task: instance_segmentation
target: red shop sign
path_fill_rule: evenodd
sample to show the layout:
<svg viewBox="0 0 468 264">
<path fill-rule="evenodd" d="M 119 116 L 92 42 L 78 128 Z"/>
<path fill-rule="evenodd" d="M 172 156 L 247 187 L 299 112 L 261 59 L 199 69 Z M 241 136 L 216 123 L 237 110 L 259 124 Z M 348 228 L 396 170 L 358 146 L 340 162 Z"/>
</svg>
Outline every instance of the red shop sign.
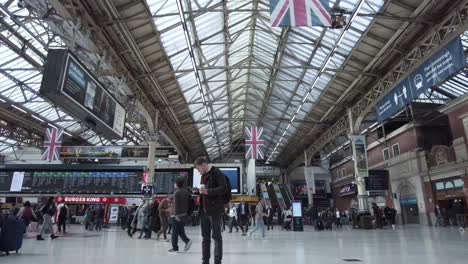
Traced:
<svg viewBox="0 0 468 264">
<path fill-rule="evenodd" d="M 75 196 L 71 196 L 69 197 L 57 197 L 55 198 L 55 202 L 60 203 L 91 203 L 110 204 L 125 204 L 126 202 L 126 198 L 122 197 L 95 197 Z"/>
</svg>

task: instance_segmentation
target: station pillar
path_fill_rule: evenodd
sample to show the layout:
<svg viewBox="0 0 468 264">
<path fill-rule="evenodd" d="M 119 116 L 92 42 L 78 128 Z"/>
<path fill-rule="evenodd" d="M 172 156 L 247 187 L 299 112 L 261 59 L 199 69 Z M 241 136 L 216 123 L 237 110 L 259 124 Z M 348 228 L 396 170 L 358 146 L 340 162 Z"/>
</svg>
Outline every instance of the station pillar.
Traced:
<svg viewBox="0 0 468 264">
<path fill-rule="evenodd" d="M 358 198 L 359 214 L 364 215 L 369 214 L 368 195 L 366 189 L 365 183 L 365 179 L 368 175 L 367 152 L 366 141 L 365 136 L 361 135 L 355 131 L 354 126 L 354 120 L 351 109 L 348 109 L 349 127 L 350 134 L 349 135 L 351 142 L 353 154 L 354 171 L 355 179 L 355 183 L 357 187 L 358 194 Z"/>
</svg>

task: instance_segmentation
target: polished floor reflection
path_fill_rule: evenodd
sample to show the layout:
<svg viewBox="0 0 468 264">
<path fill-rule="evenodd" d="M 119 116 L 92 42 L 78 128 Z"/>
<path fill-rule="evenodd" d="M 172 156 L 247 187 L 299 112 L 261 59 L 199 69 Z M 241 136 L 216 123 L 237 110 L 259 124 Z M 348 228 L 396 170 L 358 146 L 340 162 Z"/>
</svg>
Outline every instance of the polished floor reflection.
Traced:
<svg viewBox="0 0 468 264">
<path fill-rule="evenodd" d="M 385 230 L 358 231 L 345 228 L 338 231 L 317 233 L 310 229 L 303 232 L 283 232 L 277 229 L 273 231 L 268 231 L 266 239 L 262 239 L 259 235 L 251 237 L 243 237 L 238 233 L 224 233 L 224 264 L 255 264 L 278 263 L 284 264 L 301 263 L 335 264 L 340 263 L 350 263 L 344 260 L 354 260 L 358 263 L 380 264 L 413 263 L 439 264 L 443 263 L 452 264 L 468 264 L 468 233 L 462 233 L 455 229 L 446 228 L 438 229 L 421 226 L 405 226 L 395 231 Z M 201 241 L 199 228 L 188 228 L 188 235 L 193 241 L 193 246 L 189 252 L 176 254 L 167 252 L 170 247 L 170 243 L 151 240 L 130 239 L 123 231 L 117 228 L 106 229 L 99 233 L 85 231 L 79 227 L 73 227 L 71 233 L 54 241 L 37 241 L 32 238 L 25 239 L 23 248 L 19 255 L 0 257 L 0 263 L 5 264 L 13 263 L 18 264 L 48 264 L 52 263 L 75 264 L 91 263 L 95 264 L 114 263 L 168 263 L 172 264 L 187 263 L 201 263 Z"/>
</svg>

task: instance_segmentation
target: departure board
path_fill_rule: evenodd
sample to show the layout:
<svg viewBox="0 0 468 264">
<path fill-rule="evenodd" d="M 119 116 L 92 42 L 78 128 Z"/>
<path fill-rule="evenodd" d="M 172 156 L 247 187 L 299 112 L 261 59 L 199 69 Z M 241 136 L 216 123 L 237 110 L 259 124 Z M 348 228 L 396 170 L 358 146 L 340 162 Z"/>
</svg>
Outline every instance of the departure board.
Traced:
<svg viewBox="0 0 468 264">
<path fill-rule="evenodd" d="M 105 194 L 112 193 L 116 194 L 133 193 L 141 193 L 142 171 L 63 171 L 43 170 L 45 171 L 0 171 L 0 175 L 7 175 L 9 185 L 6 191 L 17 192 L 48 193 L 74 193 Z"/>
<path fill-rule="evenodd" d="M 186 184 L 190 183 L 189 182 L 189 171 L 174 170 L 170 171 L 162 171 L 156 170 L 155 175 L 154 185 L 153 192 L 156 194 L 169 194 L 174 192 L 175 190 L 175 181 L 178 176 L 187 177 Z"/>
<path fill-rule="evenodd" d="M 11 178 L 10 179 L 10 174 L 8 172 L 0 171 L 0 192 L 8 192 L 10 188 Z"/>
</svg>

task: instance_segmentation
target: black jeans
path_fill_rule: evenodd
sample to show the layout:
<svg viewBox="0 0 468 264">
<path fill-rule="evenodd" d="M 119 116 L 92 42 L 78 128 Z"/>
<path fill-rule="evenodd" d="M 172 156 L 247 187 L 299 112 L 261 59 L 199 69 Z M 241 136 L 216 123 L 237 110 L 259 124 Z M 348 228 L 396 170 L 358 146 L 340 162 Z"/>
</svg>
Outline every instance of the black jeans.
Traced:
<svg viewBox="0 0 468 264">
<path fill-rule="evenodd" d="M 210 216 L 203 214 L 201 216 L 201 222 L 202 244 L 202 260 L 204 264 L 209 264 L 210 259 L 211 255 L 210 249 L 211 245 L 211 239 L 212 237 L 215 243 L 214 252 L 214 256 L 215 264 L 221 264 L 223 252 L 223 246 L 221 230 L 222 230 L 222 215 Z"/>
<path fill-rule="evenodd" d="M 270 230 L 270 227 L 272 231 L 274 227 L 273 224 L 273 219 L 269 217 L 267 219 L 267 230 Z"/>
<path fill-rule="evenodd" d="M 60 233 L 62 229 L 63 226 L 63 231 L 65 234 L 66 230 L 66 219 L 58 219 L 58 224 L 57 222 L 58 230 Z"/>
<path fill-rule="evenodd" d="M 243 233 L 247 233 L 248 232 L 249 220 L 249 219 L 248 215 L 241 215 L 240 218 L 240 226 Z M 245 226 L 245 230 L 244 228 Z"/>
<path fill-rule="evenodd" d="M 172 218 L 172 238 L 171 236 L 172 244 L 172 248 L 176 251 L 180 250 L 179 249 L 178 244 L 178 238 L 180 235 L 180 237 L 184 243 L 187 243 L 191 240 L 185 235 L 184 219 L 180 219 L 180 221 L 177 221 L 176 218 Z"/>
<path fill-rule="evenodd" d="M 229 233 L 230 231 L 231 233 L 234 226 L 238 232 L 239 228 L 236 217 L 230 217 L 229 229 Z"/>
</svg>

